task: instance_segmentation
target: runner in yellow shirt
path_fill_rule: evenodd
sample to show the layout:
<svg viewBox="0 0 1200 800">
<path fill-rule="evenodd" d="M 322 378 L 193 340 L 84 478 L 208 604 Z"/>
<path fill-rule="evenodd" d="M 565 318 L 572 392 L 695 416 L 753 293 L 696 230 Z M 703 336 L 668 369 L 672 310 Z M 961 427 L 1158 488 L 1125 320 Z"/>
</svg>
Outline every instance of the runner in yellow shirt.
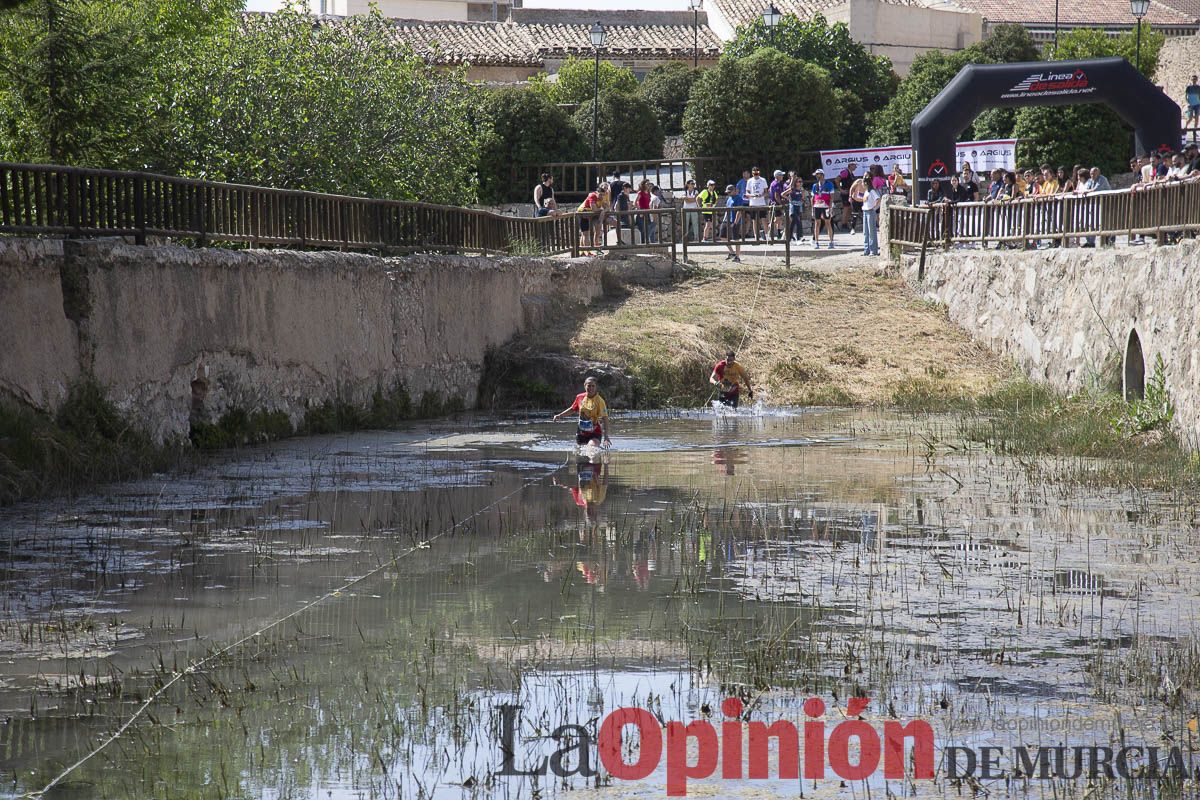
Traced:
<svg viewBox="0 0 1200 800">
<path fill-rule="evenodd" d="M 598 392 L 598 383 L 596 377 L 588 377 L 585 381 L 584 392 L 577 395 L 572 405 L 567 409 L 554 416 L 555 421 L 569 415 L 573 412 L 578 412 L 577 445 L 584 446 L 595 440 L 602 440 L 605 446 L 610 445 L 609 429 L 610 425 L 606 403 Z"/>
<path fill-rule="evenodd" d="M 750 401 L 754 400 L 754 392 L 748 375 L 744 368 L 735 359 L 735 352 L 731 350 L 726 353 L 726 358 L 716 364 L 710 376 L 710 384 L 718 386 L 719 393 L 718 398 L 721 403 L 736 409 L 739 405 L 740 385 L 745 384 Z"/>
</svg>

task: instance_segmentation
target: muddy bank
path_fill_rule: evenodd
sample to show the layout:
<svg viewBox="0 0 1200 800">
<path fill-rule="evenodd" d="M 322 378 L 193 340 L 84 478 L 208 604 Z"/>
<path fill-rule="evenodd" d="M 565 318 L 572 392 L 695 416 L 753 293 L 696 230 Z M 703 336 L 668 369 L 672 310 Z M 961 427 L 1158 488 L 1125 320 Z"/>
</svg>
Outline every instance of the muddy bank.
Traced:
<svg viewBox="0 0 1200 800">
<path fill-rule="evenodd" d="M 481 402 L 505 406 L 550 407 L 579 391 L 564 379 L 579 372 L 562 367 L 584 361 L 595 366 L 614 405 L 639 408 L 696 405 L 709 399 L 708 373 L 726 348 L 733 347 L 770 404 L 819 405 L 919 404 L 930 397 L 970 399 L 989 389 L 1012 372 L 1011 366 L 953 324 L 939 305 L 923 300 L 899 279 L 876 273 L 877 265 L 856 255 L 797 259 L 790 271 L 774 258 L 765 264 L 755 256 L 734 267 L 710 256 L 691 266 L 669 285 L 631 286 L 556 318 L 543 327 L 521 335 L 499 351 L 485 379 Z"/>
</svg>

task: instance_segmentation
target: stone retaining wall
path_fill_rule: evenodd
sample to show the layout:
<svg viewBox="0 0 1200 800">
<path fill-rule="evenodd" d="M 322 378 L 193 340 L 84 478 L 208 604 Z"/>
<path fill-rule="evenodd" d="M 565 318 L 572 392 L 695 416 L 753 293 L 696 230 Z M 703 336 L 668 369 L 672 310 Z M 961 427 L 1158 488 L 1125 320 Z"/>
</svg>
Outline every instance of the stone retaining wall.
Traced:
<svg viewBox="0 0 1200 800">
<path fill-rule="evenodd" d="M 366 405 L 376 391 L 402 388 L 415 401 L 430 392 L 441 400 L 473 407 L 486 353 L 531 326 L 539 324 L 562 303 L 589 302 L 601 294 L 603 267 L 599 260 L 426 256 L 386 259 L 362 254 L 202 249 L 173 246 L 139 247 L 119 242 L 0 239 L 0 393 L 46 411 L 59 407 L 73 382 L 94 378 L 118 407 L 135 415 L 157 439 L 187 435 L 192 419 L 214 420 L 229 409 L 284 411 L 295 425 L 309 408 L 333 401 Z"/>
<path fill-rule="evenodd" d="M 918 283 L 916 258 L 906 257 L 903 267 L 907 279 L 926 298 L 946 305 L 950 319 L 996 350 L 1012 357 L 1031 377 L 1070 393 L 1115 380 L 1134 392 L 1139 380 L 1149 380 L 1157 355 L 1163 358 L 1167 387 L 1177 408 L 1174 422 L 1182 440 L 1190 449 L 1200 449 L 1200 278 L 1200 242 L 1188 240 L 1174 246 L 1089 249 L 1073 248 L 1035 251 L 929 250 L 924 281 Z"/>
</svg>

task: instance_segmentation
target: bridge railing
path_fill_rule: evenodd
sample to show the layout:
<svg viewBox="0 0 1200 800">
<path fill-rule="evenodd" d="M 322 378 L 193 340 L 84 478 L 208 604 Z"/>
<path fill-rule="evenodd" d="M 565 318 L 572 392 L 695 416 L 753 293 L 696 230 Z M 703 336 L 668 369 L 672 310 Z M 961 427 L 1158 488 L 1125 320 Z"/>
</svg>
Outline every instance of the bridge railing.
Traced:
<svg viewBox="0 0 1200 800">
<path fill-rule="evenodd" d="M 1200 232 L 1200 181 L 1165 182 L 1144 187 L 1077 195 L 1054 195 L 999 202 L 951 203 L 917 207 L 890 206 L 888 212 L 888 243 L 905 248 L 923 248 L 930 245 L 977 244 L 1003 243 L 1026 248 L 1053 242 L 1060 246 L 1070 246 L 1123 236 L 1153 236 L 1162 244 L 1171 233 Z"/>
<path fill-rule="evenodd" d="M 148 236 L 190 240 L 199 243 L 245 243 L 252 246 L 275 245 L 319 249 L 360 249 L 387 252 L 576 253 L 579 245 L 578 224 L 571 214 L 537 218 L 519 218 L 474 209 L 202 181 L 138 172 L 125 172 L 61 166 L 0 163 L 0 233 L 78 236 L 127 236 L 144 245 Z"/>
</svg>

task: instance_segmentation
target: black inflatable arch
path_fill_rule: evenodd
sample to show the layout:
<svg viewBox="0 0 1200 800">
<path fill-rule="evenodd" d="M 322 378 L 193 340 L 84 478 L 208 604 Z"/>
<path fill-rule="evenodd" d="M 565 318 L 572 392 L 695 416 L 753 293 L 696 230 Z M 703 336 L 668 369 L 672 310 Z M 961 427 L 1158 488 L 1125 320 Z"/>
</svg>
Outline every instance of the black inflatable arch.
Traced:
<svg viewBox="0 0 1200 800">
<path fill-rule="evenodd" d="M 1178 149 L 1181 142 L 1181 108 L 1122 57 L 1071 61 L 1035 62 L 965 66 L 914 119 L 911 125 L 914 172 L 914 201 L 923 198 L 931 180 L 948 178 L 957 169 L 955 145 L 958 135 L 983 111 L 992 107 L 1105 103 L 1135 130 L 1135 144 L 1138 154 L 1162 148 Z"/>
</svg>

